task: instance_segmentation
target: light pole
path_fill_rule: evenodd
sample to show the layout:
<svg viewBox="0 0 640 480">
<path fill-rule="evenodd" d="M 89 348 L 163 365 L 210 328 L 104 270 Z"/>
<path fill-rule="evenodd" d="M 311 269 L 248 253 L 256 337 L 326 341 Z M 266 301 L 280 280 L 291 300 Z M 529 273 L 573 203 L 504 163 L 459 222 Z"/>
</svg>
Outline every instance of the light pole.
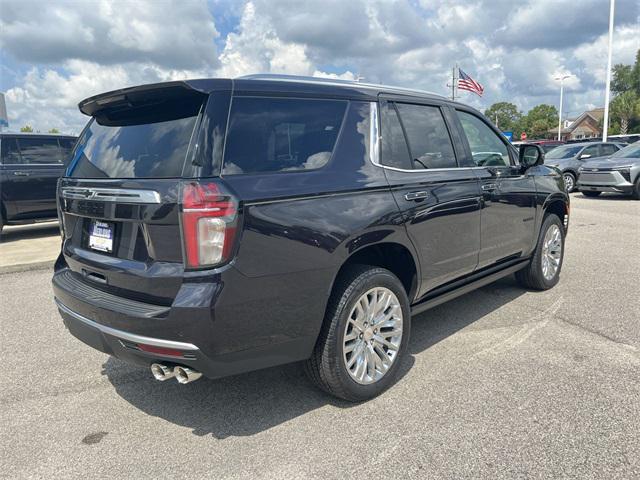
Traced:
<svg viewBox="0 0 640 480">
<path fill-rule="evenodd" d="M 605 100 L 603 126 L 603 132 L 602 141 L 606 142 L 608 133 L 609 108 L 610 88 L 611 73 L 612 53 L 613 28 L 614 20 L 614 14 L 615 0 L 610 0 L 610 8 L 608 44 L 608 59 L 606 77 Z"/>
<path fill-rule="evenodd" d="M 557 140 L 560 141 L 561 139 L 562 116 L 563 100 L 563 83 L 565 79 L 570 77 L 573 75 L 563 75 L 553 78 L 560 81 L 560 93 L 559 112 L 559 116 L 558 131 Z"/>
</svg>

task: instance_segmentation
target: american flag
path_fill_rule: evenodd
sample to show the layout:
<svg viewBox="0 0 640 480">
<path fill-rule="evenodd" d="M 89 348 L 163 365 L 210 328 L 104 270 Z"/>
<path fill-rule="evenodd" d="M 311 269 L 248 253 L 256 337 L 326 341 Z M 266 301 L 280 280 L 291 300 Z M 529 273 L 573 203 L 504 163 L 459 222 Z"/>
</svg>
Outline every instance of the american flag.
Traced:
<svg viewBox="0 0 640 480">
<path fill-rule="evenodd" d="M 478 96 L 482 96 L 484 89 L 482 85 L 481 85 L 460 69 L 459 68 L 458 88 L 476 93 Z"/>
</svg>

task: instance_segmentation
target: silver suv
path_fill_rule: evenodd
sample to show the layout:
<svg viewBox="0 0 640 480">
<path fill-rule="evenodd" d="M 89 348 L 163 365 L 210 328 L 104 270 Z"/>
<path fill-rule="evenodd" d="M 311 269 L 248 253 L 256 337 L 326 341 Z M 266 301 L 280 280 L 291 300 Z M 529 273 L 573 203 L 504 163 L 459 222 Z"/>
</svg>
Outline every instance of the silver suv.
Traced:
<svg viewBox="0 0 640 480">
<path fill-rule="evenodd" d="M 570 193 L 575 190 L 579 167 L 581 167 L 587 159 L 591 160 L 597 157 L 607 157 L 616 152 L 625 146 L 624 144 L 615 143 L 591 142 L 581 142 L 568 144 L 557 147 L 545 154 L 545 165 L 556 168 L 561 171 L 564 180 L 566 191 Z"/>
<path fill-rule="evenodd" d="M 594 197 L 599 195 L 603 192 L 623 193 L 632 196 L 636 199 L 640 199 L 640 142 L 625 147 L 607 158 L 587 161 L 578 170 L 579 175 L 577 187 L 585 196 Z"/>
</svg>

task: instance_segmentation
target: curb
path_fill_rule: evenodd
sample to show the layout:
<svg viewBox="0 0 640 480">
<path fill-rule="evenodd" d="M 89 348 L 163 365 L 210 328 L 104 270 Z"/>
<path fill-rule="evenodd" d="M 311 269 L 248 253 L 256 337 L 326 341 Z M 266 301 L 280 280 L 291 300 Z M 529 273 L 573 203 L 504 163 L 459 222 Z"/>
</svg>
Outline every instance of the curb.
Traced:
<svg viewBox="0 0 640 480">
<path fill-rule="evenodd" d="M 48 270 L 52 270 L 55 262 L 55 259 L 51 260 L 24 264 L 10 265 L 4 266 L 0 266 L 0 275 L 14 273 L 24 272 L 29 271 Z"/>
</svg>

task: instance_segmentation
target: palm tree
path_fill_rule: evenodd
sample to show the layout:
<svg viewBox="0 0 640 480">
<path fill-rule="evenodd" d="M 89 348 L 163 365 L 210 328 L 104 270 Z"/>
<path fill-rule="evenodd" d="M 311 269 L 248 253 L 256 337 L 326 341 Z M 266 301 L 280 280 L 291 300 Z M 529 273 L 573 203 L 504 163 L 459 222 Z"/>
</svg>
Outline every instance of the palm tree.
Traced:
<svg viewBox="0 0 640 480">
<path fill-rule="evenodd" d="M 636 92 L 632 91 L 627 91 L 618 95 L 617 95 L 611 103 L 611 107 L 612 115 L 618 118 L 620 122 L 620 134 L 625 135 L 627 134 L 629 123 L 631 119 L 640 114 L 640 98 Z"/>
</svg>

